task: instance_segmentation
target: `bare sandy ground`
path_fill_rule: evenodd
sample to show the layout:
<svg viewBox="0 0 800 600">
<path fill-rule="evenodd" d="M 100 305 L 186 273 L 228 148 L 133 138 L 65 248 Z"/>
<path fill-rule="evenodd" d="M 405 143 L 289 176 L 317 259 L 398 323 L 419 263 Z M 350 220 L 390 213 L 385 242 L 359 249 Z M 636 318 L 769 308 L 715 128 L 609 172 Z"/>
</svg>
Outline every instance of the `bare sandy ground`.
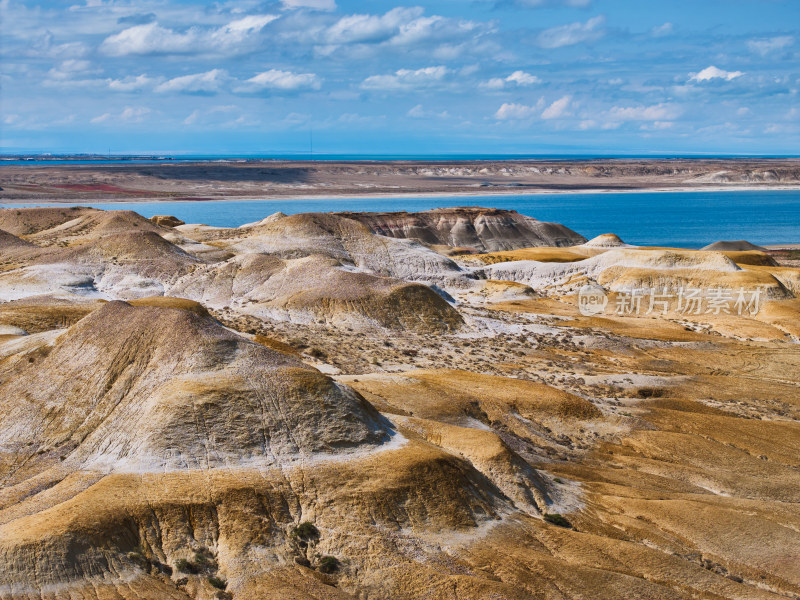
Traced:
<svg viewBox="0 0 800 600">
<path fill-rule="evenodd" d="M 800 159 L 670 159 L 653 160 L 470 161 L 430 162 L 397 161 L 365 162 L 258 161 L 243 163 L 203 163 L 43 166 L 39 164 L 0 167 L 0 202 L 41 201 L 47 202 L 159 200 L 204 200 L 286 198 L 322 198 L 450 195 L 455 196 L 499 194 L 703 191 L 777 189 L 800 189 Z"/>
</svg>

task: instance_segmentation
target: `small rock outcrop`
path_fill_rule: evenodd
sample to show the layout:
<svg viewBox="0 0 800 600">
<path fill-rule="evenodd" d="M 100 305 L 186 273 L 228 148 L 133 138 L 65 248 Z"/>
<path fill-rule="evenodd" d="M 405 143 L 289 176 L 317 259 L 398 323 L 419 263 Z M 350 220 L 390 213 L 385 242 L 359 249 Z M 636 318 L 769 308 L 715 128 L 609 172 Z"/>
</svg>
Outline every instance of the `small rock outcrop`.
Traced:
<svg viewBox="0 0 800 600">
<path fill-rule="evenodd" d="M 168 228 L 173 228 L 185 224 L 185 222 L 181 220 L 176 217 L 169 215 L 155 215 L 150 218 L 150 220 L 157 225 Z"/>
<path fill-rule="evenodd" d="M 387 237 L 415 239 L 426 244 L 473 248 L 481 252 L 493 252 L 540 246 L 556 246 L 560 247 L 578 245 L 587 241 L 584 237 L 561 224 L 543 222 L 511 210 L 493 209 L 477 207 L 458 207 L 454 208 L 442 208 L 419 213 L 397 212 L 375 213 L 337 213 L 340 215 L 363 223 L 373 232 Z"/>
</svg>

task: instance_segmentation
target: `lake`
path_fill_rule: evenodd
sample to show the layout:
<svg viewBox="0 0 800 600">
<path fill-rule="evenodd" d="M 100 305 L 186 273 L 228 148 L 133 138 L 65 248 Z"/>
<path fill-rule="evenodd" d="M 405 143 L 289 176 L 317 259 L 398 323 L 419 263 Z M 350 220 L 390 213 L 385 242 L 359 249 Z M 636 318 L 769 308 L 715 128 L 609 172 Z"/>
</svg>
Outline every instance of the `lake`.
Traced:
<svg viewBox="0 0 800 600">
<path fill-rule="evenodd" d="M 231 227 L 259 220 L 278 211 L 285 213 L 345 211 L 423 211 L 439 207 L 478 206 L 511 209 L 543 221 L 559 222 L 589 238 L 604 233 L 615 233 L 630 244 L 699 248 L 716 241 L 744 239 L 757 244 L 800 243 L 800 190 L 781 191 L 732 191 L 641 193 L 587 193 L 406 197 L 254 200 L 75 203 L 107 210 L 132 209 L 149 218 L 156 214 L 171 214 L 186 222 Z M 8 207 L 53 205 L 27 203 L 2 205 Z"/>
</svg>

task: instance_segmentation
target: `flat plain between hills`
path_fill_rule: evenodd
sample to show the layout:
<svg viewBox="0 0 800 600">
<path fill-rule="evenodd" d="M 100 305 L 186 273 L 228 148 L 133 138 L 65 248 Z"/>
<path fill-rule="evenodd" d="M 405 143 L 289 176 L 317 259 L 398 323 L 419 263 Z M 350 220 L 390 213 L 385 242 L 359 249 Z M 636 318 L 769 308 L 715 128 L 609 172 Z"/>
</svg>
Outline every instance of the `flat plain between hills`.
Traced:
<svg viewBox="0 0 800 600">
<path fill-rule="evenodd" d="M 793 250 L 770 251 L 742 241 L 720 241 L 702 250 L 638 247 L 610 233 L 588 241 L 567 226 L 491 208 L 454 208 L 415 213 L 276 213 L 239 227 L 208 227 L 161 215 L 148 220 L 135 212 L 56 206 L 0 210 L 0 600 L 119 600 L 574 599 L 796 599 L 800 597 L 800 274 Z M 588 288 L 608 300 L 605 309 L 588 311 L 582 301 Z M 674 300 L 686 290 L 704 290 L 691 310 Z M 627 299 L 635 293 L 660 297 L 657 311 L 645 298 L 639 311 Z"/>
<path fill-rule="evenodd" d="M 800 159 L 651 159 L 472 161 L 270 161 L 127 164 L 40 165 L 34 162 L 24 166 L 0 166 L 0 201 L 49 201 L 179 199 L 191 200 L 272 197 L 313 197 L 386 195 L 475 194 L 596 191 L 634 191 L 732 189 L 797 189 L 800 184 Z"/>
</svg>

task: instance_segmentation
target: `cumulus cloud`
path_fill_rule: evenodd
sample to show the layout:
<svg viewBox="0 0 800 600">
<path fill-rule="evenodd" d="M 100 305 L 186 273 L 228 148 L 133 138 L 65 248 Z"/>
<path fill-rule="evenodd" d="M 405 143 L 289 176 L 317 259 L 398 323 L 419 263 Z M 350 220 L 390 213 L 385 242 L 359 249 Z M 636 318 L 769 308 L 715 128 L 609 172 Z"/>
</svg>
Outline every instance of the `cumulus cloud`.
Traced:
<svg viewBox="0 0 800 600">
<path fill-rule="evenodd" d="M 548 106 L 542 113 L 541 118 L 547 120 L 552 119 L 556 119 L 569 115 L 568 111 L 572 98 L 570 95 L 565 95 Z"/>
<path fill-rule="evenodd" d="M 553 49 L 585 42 L 594 41 L 603 37 L 606 33 L 603 27 L 605 23 L 605 18 L 602 14 L 590 19 L 585 22 L 577 22 L 548 29 L 541 32 L 537 39 L 539 46 L 549 49 Z"/>
<path fill-rule="evenodd" d="M 498 90 L 503 89 L 509 85 L 509 84 L 517 86 L 530 86 L 541 82 L 541 79 L 536 76 L 530 74 L 523 71 L 517 71 L 504 78 L 492 78 L 481 85 L 486 88 Z"/>
<path fill-rule="evenodd" d="M 111 56 L 162 54 L 177 54 L 201 52 L 238 50 L 240 45 L 259 32 L 269 23 L 277 19 L 277 15 L 250 15 L 229 23 L 216 29 L 203 29 L 194 27 L 182 32 L 160 26 L 157 22 L 133 26 L 106 38 L 99 47 L 100 51 Z"/>
<path fill-rule="evenodd" d="M 648 106 L 634 106 L 630 107 L 616 106 L 612 107 L 608 112 L 608 117 L 614 121 L 668 121 L 679 116 L 681 112 L 679 108 L 666 102 L 654 105 Z"/>
<path fill-rule="evenodd" d="M 722 79 L 728 81 L 730 81 L 745 74 L 740 71 L 725 71 L 714 66 L 710 66 L 697 73 L 690 73 L 689 81 L 695 81 L 699 82 L 708 81 L 715 79 Z"/>
<path fill-rule="evenodd" d="M 84 76 L 99 72 L 99 70 L 93 67 L 90 61 L 78 59 L 69 59 L 63 61 L 57 66 L 49 70 L 47 74 L 48 79 L 52 80 L 61 81 L 73 79 L 80 76 Z"/>
<path fill-rule="evenodd" d="M 321 82 L 317 75 L 310 73 L 292 73 L 294 72 L 272 69 L 258 74 L 242 83 L 235 91 L 245 93 L 266 90 L 297 91 L 295 90 L 318 89 L 321 87 Z"/>
<path fill-rule="evenodd" d="M 223 49 L 227 47 L 234 46 L 243 42 L 251 35 L 260 31 L 268 24 L 279 18 L 277 15 L 264 14 L 262 15 L 250 15 L 240 19 L 233 21 L 222 27 L 212 32 L 208 37 L 208 41 L 215 46 Z"/>
<path fill-rule="evenodd" d="M 108 79 L 108 86 L 111 90 L 123 92 L 129 92 L 147 88 L 153 86 L 161 80 L 154 78 L 152 78 L 144 74 L 136 76 L 130 76 L 120 79 Z"/>
<path fill-rule="evenodd" d="M 543 102 L 541 99 L 537 105 L 527 105 L 515 103 L 504 103 L 496 112 L 494 116 L 499 120 L 521 120 L 531 118 L 535 116 L 541 108 Z"/>
<path fill-rule="evenodd" d="M 180 33 L 160 26 L 154 22 L 128 28 L 105 39 L 100 46 L 100 51 L 111 56 L 121 56 L 135 54 L 180 53 L 190 52 L 196 48 L 197 40 L 197 31 L 193 29 L 185 33 Z"/>
<path fill-rule="evenodd" d="M 459 40 L 483 28 L 482 24 L 472 21 L 447 18 L 437 15 L 425 16 L 423 7 L 397 7 L 382 15 L 356 14 L 343 17 L 315 37 L 320 46 L 319 51 L 323 54 L 329 54 L 342 46 L 348 45 L 383 44 L 387 46 L 418 46 L 426 42 L 437 42 L 444 45 L 447 41 Z"/>
<path fill-rule="evenodd" d="M 68 42 L 60 44 L 54 43 L 54 35 L 48 30 L 31 46 L 27 53 L 31 56 L 56 58 L 63 60 L 71 58 L 81 58 L 89 54 L 90 49 L 88 45 L 82 42 Z"/>
<path fill-rule="evenodd" d="M 397 7 L 382 15 L 354 14 L 342 18 L 332 25 L 325 33 L 325 41 L 330 44 L 367 43 L 372 43 L 385 41 L 399 33 L 401 27 L 406 26 L 423 15 L 424 9 L 420 7 L 407 8 Z"/>
<path fill-rule="evenodd" d="M 121 112 L 120 118 L 122 121 L 131 122 L 141 122 L 145 117 L 151 113 L 151 109 L 144 107 L 127 107 Z"/>
<path fill-rule="evenodd" d="M 155 92 L 171 92 L 205 94 L 212 94 L 220 91 L 223 84 L 229 80 L 226 70 L 216 69 L 207 72 L 182 76 L 171 79 L 162 83 L 155 88 Z"/>
<path fill-rule="evenodd" d="M 778 51 L 793 45 L 795 40 L 793 36 L 779 36 L 765 39 L 750 40 L 747 42 L 748 48 L 753 52 L 765 56 L 773 52 Z"/>
<path fill-rule="evenodd" d="M 401 69 L 390 75 L 377 75 L 371 76 L 364 80 L 361 85 L 362 89 L 382 91 L 401 90 L 430 87 L 439 83 L 448 75 L 449 71 L 445 66 L 434 66 L 415 70 Z"/>
</svg>

